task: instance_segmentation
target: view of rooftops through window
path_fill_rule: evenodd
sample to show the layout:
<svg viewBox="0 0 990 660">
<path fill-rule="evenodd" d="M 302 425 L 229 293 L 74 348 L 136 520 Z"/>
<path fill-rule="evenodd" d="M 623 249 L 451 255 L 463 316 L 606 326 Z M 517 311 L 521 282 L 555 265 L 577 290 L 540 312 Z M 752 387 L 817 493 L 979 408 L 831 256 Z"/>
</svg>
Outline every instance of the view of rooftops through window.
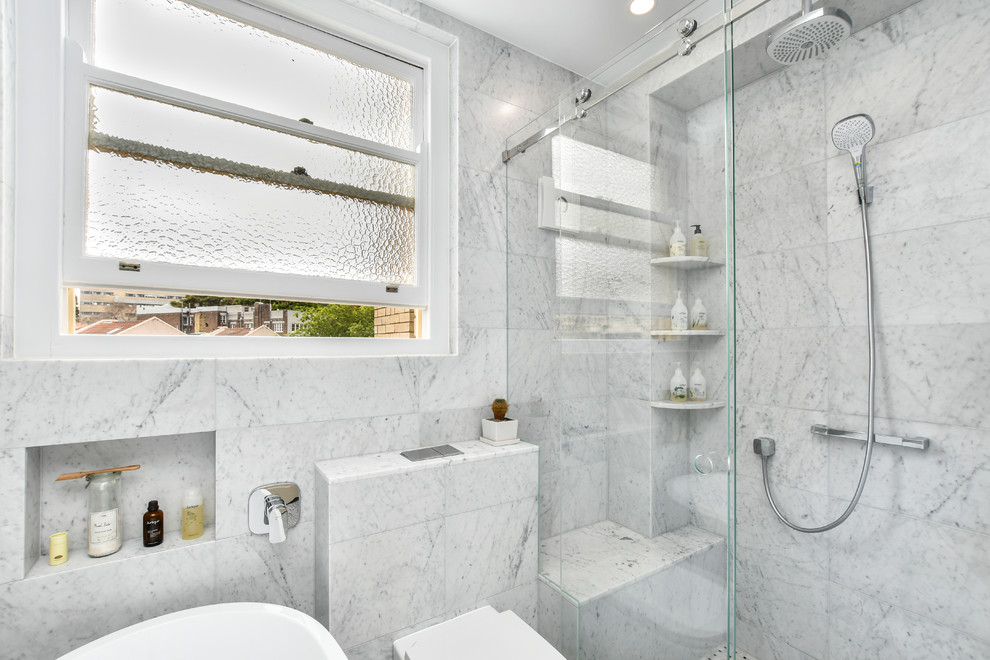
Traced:
<svg viewBox="0 0 990 660">
<path fill-rule="evenodd" d="M 67 333 L 79 335 L 154 335 L 167 336 L 190 335 L 221 337 L 361 337 L 416 338 L 421 336 L 421 310 L 379 306 L 366 306 L 211 296 L 147 290 L 104 288 L 66 288 L 66 301 L 70 308 Z"/>
</svg>

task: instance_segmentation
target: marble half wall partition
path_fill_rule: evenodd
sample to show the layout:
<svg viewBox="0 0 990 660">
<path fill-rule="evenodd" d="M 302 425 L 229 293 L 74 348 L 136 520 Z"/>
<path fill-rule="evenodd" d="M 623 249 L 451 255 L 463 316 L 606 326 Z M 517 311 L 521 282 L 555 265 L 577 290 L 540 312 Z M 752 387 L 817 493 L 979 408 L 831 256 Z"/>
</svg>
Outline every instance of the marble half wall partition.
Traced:
<svg viewBox="0 0 990 660">
<path fill-rule="evenodd" d="M 397 452 L 318 462 L 316 466 L 317 510 L 329 512 L 316 519 L 316 614 L 352 659 L 390 660 L 393 639 L 489 603 L 500 610 L 511 609 L 536 629 L 538 532 L 537 528 L 539 448 L 527 442 L 495 448 L 476 440 L 452 444 L 464 454 L 412 463 Z"/>
</svg>

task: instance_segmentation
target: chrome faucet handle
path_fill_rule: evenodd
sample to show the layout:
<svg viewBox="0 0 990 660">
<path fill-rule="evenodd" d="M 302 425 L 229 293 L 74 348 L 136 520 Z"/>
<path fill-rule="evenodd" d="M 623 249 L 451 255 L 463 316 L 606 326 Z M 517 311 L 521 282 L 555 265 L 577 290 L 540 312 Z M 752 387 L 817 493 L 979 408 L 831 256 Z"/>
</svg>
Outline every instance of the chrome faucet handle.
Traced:
<svg viewBox="0 0 990 660">
<path fill-rule="evenodd" d="M 297 524 L 301 516 L 301 506 L 298 486 L 290 481 L 262 486 L 254 489 L 249 496 L 248 509 L 248 524 L 251 532 L 257 534 L 267 534 L 272 543 L 280 543 L 286 539 L 286 531 Z"/>
</svg>

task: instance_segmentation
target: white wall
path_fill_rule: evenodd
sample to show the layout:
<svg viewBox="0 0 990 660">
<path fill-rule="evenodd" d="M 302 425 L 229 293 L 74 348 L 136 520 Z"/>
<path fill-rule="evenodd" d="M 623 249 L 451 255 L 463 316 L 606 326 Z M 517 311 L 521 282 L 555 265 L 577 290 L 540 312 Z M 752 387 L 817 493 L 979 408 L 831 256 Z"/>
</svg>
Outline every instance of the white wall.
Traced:
<svg viewBox="0 0 990 660">
<path fill-rule="evenodd" d="M 459 89 L 457 261 L 457 356 L 330 359 L 18 360 L 10 358 L 9 318 L 1 316 L 0 407 L 0 483 L 15 499 L 0 515 L 0 656 L 7 658 L 51 657 L 118 628 L 169 611 L 218 601 L 262 599 L 314 612 L 313 569 L 313 463 L 317 460 L 474 438 L 490 400 L 506 391 L 505 177 L 500 157 L 504 139 L 554 102 L 556 94 L 572 81 L 572 74 L 415 2 L 392 3 L 408 17 L 440 28 L 458 38 Z M 199 433 L 215 435 L 216 540 L 74 571 L 72 558 L 62 572 L 21 579 L 37 557 L 38 538 L 58 530 L 38 529 L 40 446 Z M 248 493 L 256 486 L 279 480 L 294 480 L 302 486 L 303 518 L 284 544 L 272 547 L 265 538 L 247 534 L 245 510 Z M 535 585 L 513 603 L 529 621 L 535 620 Z M 6 173 L 3 182 L 4 223 L 10 223 L 10 180 Z M 5 56 L 13 29 L 7 11 L 3 12 Z M 539 266 L 536 256 L 521 253 L 512 257 L 524 265 Z M 149 455 L 140 469 L 154 472 L 158 463 Z M 3 76 L 4 100 L 13 93 L 9 76 Z"/>
</svg>

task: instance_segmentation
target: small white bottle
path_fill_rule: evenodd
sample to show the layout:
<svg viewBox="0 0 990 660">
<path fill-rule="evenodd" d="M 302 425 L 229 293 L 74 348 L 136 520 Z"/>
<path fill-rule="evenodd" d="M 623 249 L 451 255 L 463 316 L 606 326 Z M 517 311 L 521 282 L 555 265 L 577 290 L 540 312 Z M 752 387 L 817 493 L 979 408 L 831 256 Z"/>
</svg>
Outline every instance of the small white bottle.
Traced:
<svg viewBox="0 0 990 660">
<path fill-rule="evenodd" d="M 688 244 L 678 222 L 669 240 L 669 256 L 672 257 L 686 256 L 687 245 Z"/>
<path fill-rule="evenodd" d="M 702 234 L 700 225 L 691 225 L 695 230 L 690 241 L 688 255 L 692 256 L 708 257 L 707 244 L 707 238 Z"/>
<path fill-rule="evenodd" d="M 690 316 L 690 326 L 692 330 L 703 330 L 707 329 L 707 311 L 699 296 L 696 296 L 695 302 L 691 309 Z"/>
<path fill-rule="evenodd" d="M 700 366 L 696 365 L 690 381 L 689 390 L 689 399 L 692 401 L 702 402 L 706 400 L 706 381 L 700 370 Z"/>
<path fill-rule="evenodd" d="M 677 363 L 675 372 L 670 382 L 670 398 L 672 402 L 683 403 L 687 401 L 688 394 L 687 389 L 687 382 L 680 367 L 680 363 Z"/>
<path fill-rule="evenodd" d="M 678 331 L 688 330 L 688 311 L 682 299 L 680 291 L 677 291 L 677 299 L 671 310 L 671 330 Z"/>
</svg>

